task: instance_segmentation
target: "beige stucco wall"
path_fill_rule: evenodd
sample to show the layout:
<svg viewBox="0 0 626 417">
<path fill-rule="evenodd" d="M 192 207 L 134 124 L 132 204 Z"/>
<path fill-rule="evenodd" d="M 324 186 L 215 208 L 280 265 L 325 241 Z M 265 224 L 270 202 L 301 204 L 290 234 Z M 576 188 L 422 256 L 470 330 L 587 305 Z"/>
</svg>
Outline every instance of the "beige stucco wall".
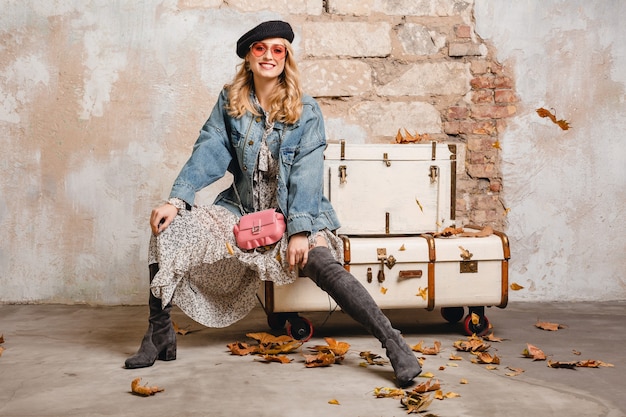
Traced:
<svg viewBox="0 0 626 417">
<path fill-rule="evenodd" d="M 581 1 L 571 8 L 558 1 L 560 19 L 552 19 L 539 0 L 518 4 L 514 12 L 494 0 L 381 1 L 285 0 L 261 1 L 175 0 L 129 1 L 0 1 L 0 139 L 2 147 L 0 189 L 0 302 L 45 302 L 109 304 L 146 302 L 148 219 L 150 209 L 165 198 L 223 84 L 229 81 L 239 60 L 234 53 L 235 42 L 243 32 L 264 19 L 289 19 L 297 33 L 295 43 L 307 92 L 319 98 L 327 120 L 329 139 L 347 138 L 356 143 L 388 140 L 402 127 L 464 144 L 475 139 L 448 135 L 442 115 L 449 106 L 471 105 L 471 83 L 476 63 L 494 54 L 513 75 L 520 91 L 517 114 L 507 123 L 496 123 L 502 151 L 494 178 L 471 178 L 460 163 L 461 218 L 505 226 L 514 244 L 511 277 L 528 288 L 511 296 L 515 299 L 625 299 L 623 250 L 626 242 L 619 231 L 618 207 L 624 206 L 624 149 L 619 140 L 624 123 L 624 47 L 618 44 L 625 33 L 609 7 L 595 8 Z M 538 106 L 554 107 L 575 125 L 571 132 L 560 132 L 533 113 Z M 470 27 L 467 43 L 456 43 L 454 27 Z M 503 183 L 503 200 L 498 187 L 484 186 L 495 178 Z M 212 192 L 206 192 L 200 201 L 210 201 Z M 603 283 L 590 285 L 590 275 Z M 564 185 L 572 192 L 558 194 Z M 622 11 L 621 2 L 609 2 Z"/>
</svg>

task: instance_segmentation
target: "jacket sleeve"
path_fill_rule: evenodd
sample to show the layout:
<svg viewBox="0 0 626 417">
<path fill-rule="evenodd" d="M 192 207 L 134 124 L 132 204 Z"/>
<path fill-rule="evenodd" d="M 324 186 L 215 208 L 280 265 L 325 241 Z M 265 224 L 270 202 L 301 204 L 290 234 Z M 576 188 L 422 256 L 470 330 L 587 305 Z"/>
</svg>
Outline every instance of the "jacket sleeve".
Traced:
<svg viewBox="0 0 626 417">
<path fill-rule="evenodd" d="M 192 154 L 181 170 L 172 187 L 169 198 L 179 198 L 190 205 L 194 205 L 195 193 L 218 180 L 224 176 L 232 159 L 231 147 L 225 118 L 226 90 L 222 90 L 219 98 L 212 111 L 211 115 L 202 128 L 193 148 Z"/>
<path fill-rule="evenodd" d="M 294 158 L 287 181 L 288 197 L 288 207 L 287 228 L 289 236 L 301 232 L 314 233 L 313 224 L 320 213 L 320 209 L 323 193 L 323 183 L 324 151 L 326 147 L 326 141 L 323 117 L 317 103 L 304 105 L 312 107 L 305 120 L 301 119 L 302 129 L 300 145 L 295 153 Z"/>
</svg>

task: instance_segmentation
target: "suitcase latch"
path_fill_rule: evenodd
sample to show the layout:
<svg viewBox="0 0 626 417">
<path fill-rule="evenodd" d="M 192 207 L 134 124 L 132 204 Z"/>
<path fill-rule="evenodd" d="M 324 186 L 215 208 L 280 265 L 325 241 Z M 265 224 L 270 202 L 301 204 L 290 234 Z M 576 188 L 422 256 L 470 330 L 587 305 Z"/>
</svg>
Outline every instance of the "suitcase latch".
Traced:
<svg viewBox="0 0 626 417">
<path fill-rule="evenodd" d="M 429 175 L 431 184 L 436 182 L 438 177 L 439 167 L 435 165 L 431 165 L 430 168 L 430 173 Z"/>
<path fill-rule="evenodd" d="M 383 153 L 383 161 L 387 167 L 390 167 L 391 165 L 391 161 L 389 160 L 388 153 Z"/>
<path fill-rule="evenodd" d="M 347 166 L 345 165 L 340 165 L 339 168 L 339 174 L 340 184 L 343 184 L 347 182 Z"/>
<path fill-rule="evenodd" d="M 386 248 L 377 248 L 377 258 L 380 263 L 380 268 L 377 275 L 377 279 L 379 283 L 385 282 L 385 275 L 384 270 L 386 265 L 391 270 L 397 261 L 393 255 L 387 256 Z M 372 277 L 371 271 L 368 267 L 368 282 L 371 282 Z"/>
</svg>

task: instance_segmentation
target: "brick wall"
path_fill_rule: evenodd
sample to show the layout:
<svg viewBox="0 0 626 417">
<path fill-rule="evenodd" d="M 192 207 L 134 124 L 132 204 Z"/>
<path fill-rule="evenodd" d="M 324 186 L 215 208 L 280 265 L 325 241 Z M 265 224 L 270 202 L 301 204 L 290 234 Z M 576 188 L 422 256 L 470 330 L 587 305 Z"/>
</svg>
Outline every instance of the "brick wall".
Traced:
<svg viewBox="0 0 626 417">
<path fill-rule="evenodd" d="M 471 223 L 505 229 L 507 208 L 500 195 L 504 185 L 500 164 L 500 138 L 507 118 L 515 115 L 517 98 L 511 73 L 494 60 L 495 51 L 474 32 L 473 0 L 234 0 L 230 0 L 227 6 L 241 13 L 257 13 L 264 10 L 277 12 L 294 26 L 303 84 L 306 92 L 318 99 L 324 112 L 329 141 L 344 139 L 352 143 L 393 142 L 399 129 L 406 129 L 411 133 L 427 134 L 431 139 L 458 144 L 457 199 L 457 225 Z M 179 0 L 179 8 L 201 7 L 205 8 L 224 7 L 220 0 Z"/>
</svg>

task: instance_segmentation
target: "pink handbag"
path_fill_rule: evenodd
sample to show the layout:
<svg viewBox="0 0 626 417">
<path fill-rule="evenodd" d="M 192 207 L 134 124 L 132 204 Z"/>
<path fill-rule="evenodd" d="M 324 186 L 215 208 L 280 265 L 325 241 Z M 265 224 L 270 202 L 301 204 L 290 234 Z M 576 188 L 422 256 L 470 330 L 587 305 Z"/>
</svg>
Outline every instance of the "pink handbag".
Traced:
<svg viewBox="0 0 626 417">
<path fill-rule="evenodd" d="M 233 230 L 237 244 L 241 249 L 248 250 L 263 246 L 270 245 L 280 240 L 286 230 L 286 226 L 283 214 L 278 212 L 273 209 L 267 209 L 242 216 L 238 224 L 234 226 Z"/>
</svg>

